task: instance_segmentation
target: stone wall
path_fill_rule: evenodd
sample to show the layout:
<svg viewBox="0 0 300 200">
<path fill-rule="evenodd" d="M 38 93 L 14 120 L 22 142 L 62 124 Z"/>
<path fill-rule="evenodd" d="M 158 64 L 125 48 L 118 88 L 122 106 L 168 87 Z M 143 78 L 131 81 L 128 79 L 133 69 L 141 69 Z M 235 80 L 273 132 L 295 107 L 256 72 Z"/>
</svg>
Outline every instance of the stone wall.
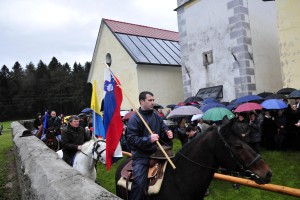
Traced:
<svg viewBox="0 0 300 200">
<path fill-rule="evenodd" d="M 35 199 L 48 200 L 56 200 L 60 199 L 67 200 L 81 199 L 79 200 L 112 199 L 120 199 L 92 181 L 83 177 L 80 173 L 68 165 L 61 159 L 58 156 L 55 152 L 50 149 L 42 142 L 34 136 L 21 137 L 24 132 L 28 131 L 23 125 L 18 122 L 14 122 L 11 124 L 14 149 L 16 160 L 19 182 L 22 195 L 22 199 L 31 200 Z"/>
</svg>

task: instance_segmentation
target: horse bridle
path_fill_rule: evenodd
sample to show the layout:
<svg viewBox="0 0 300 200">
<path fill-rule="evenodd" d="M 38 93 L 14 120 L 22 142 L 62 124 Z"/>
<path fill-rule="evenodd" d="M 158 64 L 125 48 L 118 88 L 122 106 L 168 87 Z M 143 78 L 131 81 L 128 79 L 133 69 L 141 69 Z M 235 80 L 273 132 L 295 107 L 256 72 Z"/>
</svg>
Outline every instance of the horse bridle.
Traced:
<svg viewBox="0 0 300 200">
<path fill-rule="evenodd" d="M 86 156 L 91 158 L 95 160 L 96 162 L 97 165 L 97 161 L 103 156 L 101 156 L 104 151 L 106 151 L 106 148 L 102 150 L 98 153 L 97 150 L 100 146 L 101 145 L 97 143 L 100 142 L 102 142 L 107 143 L 103 140 L 97 140 L 93 145 L 93 147 L 92 154 L 96 153 L 97 155 L 97 159 L 95 159 L 92 157 L 91 157 L 85 153 L 81 150 L 79 151 L 82 153 Z"/>
<path fill-rule="evenodd" d="M 243 173 L 243 175 L 252 179 L 259 178 L 256 174 L 252 172 L 252 171 L 248 169 L 259 160 L 261 159 L 261 158 L 260 154 L 256 154 L 256 156 L 252 161 L 247 164 L 244 164 L 241 160 L 233 151 L 226 141 L 224 137 L 221 135 L 220 131 L 220 127 L 219 127 L 217 132 L 221 140 L 225 147 L 226 151 L 230 154 L 231 158 L 232 158 Z M 199 166 L 217 171 L 220 169 L 218 169 L 206 166 L 192 160 L 180 152 L 177 153 L 189 161 Z M 226 169 L 222 169 L 220 170 L 223 172 L 228 173 L 228 170 Z M 230 174 L 241 174 L 237 172 L 232 173 L 231 171 Z"/>
<path fill-rule="evenodd" d="M 217 132 L 221 140 L 225 147 L 225 148 L 242 172 L 243 172 L 245 176 L 252 178 L 257 178 L 257 174 L 256 176 L 251 170 L 248 169 L 253 165 L 257 162 L 257 161 L 261 159 L 261 155 L 257 153 L 256 154 L 255 158 L 250 162 L 246 164 L 243 162 L 241 160 L 239 156 L 237 156 L 228 144 L 225 139 L 220 132 L 220 127 L 218 127 L 218 131 Z"/>
<path fill-rule="evenodd" d="M 100 146 L 101 145 L 97 142 L 99 141 L 100 142 L 107 143 L 103 140 L 99 140 L 93 144 L 93 149 L 92 153 L 94 154 L 96 151 L 97 156 L 96 163 L 96 165 L 98 161 L 104 151 L 106 151 L 106 148 L 102 150 L 98 153 L 97 150 Z"/>
</svg>

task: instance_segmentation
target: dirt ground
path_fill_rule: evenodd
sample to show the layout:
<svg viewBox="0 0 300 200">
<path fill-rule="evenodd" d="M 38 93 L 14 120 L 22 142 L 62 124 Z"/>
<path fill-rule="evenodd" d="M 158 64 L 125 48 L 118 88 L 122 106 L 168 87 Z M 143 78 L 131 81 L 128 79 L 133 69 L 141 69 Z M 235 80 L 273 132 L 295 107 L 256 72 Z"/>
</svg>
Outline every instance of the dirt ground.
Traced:
<svg viewBox="0 0 300 200">
<path fill-rule="evenodd" d="M 6 200 L 21 200 L 21 194 L 18 181 L 16 165 L 13 148 L 11 150 L 7 152 L 6 157 L 8 160 L 8 167 L 7 182 L 5 186 L 5 192 L 4 197 L 0 198 Z"/>
</svg>

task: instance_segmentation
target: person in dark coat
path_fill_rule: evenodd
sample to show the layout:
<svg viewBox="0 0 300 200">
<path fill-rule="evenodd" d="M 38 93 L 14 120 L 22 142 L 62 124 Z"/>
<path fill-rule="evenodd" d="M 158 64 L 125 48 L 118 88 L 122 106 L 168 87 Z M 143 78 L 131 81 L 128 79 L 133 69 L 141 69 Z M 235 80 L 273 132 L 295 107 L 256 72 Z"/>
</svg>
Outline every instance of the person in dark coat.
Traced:
<svg viewBox="0 0 300 200">
<path fill-rule="evenodd" d="M 276 127 L 275 118 L 271 112 L 267 110 L 265 110 L 262 124 L 262 139 L 264 146 L 267 150 L 273 150 L 275 146 L 274 141 L 274 136 L 277 132 Z"/>
<path fill-rule="evenodd" d="M 277 134 L 274 135 L 274 139 L 276 148 L 277 150 L 281 150 L 283 146 L 282 145 L 285 139 L 286 135 L 286 117 L 283 113 L 283 110 L 278 110 L 277 114 L 275 118 L 275 121 L 277 129 Z"/>
<path fill-rule="evenodd" d="M 156 152 L 157 148 L 156 141 L 161 140 L 163 144 L 167 144 L 171 145 L 171 139 L 173 138 L 173 134 L 164 123 L 162 118 L 155 112 L 153 110 L 154 102 L 153 93 L 146 91 L 139 93 L 139 99 L 140 107 L 138 111 L 153 132 L 151 135 L 136 112 L 128 121 L 126 136 L 127 142 L 131 150 L 133 163 L 132 162 L 133 170 L 133 177 L 134 177 L 130 194 L 129 199 L 134 200 L 141 200 L 145 199 L 145 194 L 147 186 L 147 178 L 150 159 L 150 155 Z"/>
<path fill-rule="evenodd" d="M 33 125 L 35 129 L 39 129 L 39 126 L 42 125 L 43 121 L 42 120 L 42 114 L 41 113 L 37 113 L 36 117 L 33 123 Z"/>
<path fill-rule="evenodd" d="M 56 133 L 60 133 L 60 131 L 61 121 L 59 117 L 57 117 L 56 111 L 51 111 L 50 117 L 47 120 L 46 128 L 49 128 L 54 127 L 54 129 Z"/>
<path fill-rule="evenodd" d="M 177 126 L 178 126 L 175 131 L 179 140 L 181 141 L 182 146 L 187 143 L 188 139 L 188 134 L 187 136 L 186 131 L 185 129 L 187 125 L 186 124 L 186 118 L 181 118 L 178 122 Z"/>
<path fill-rule="evenodd" d="M 254 151 L 255 150 L 258 154 L 259 152 L 259 145 L 261 141 L 260 126 L 260 124 L 257 118 L 257 114 L 254 112 L 250 112 L 249 119 L 250 119 L 249 122 L 250 129 L 249 138 L 249 143 L 248 143 Z"/>
<path fill-rule="evenodd" d="M 62 136 L 62 142 L 63 160 L 69 164 L 71 167 L 73 164 L 73 159 L 77 151 L 81 150 L 82 146 L 85 142 L 90 140 L 90 139 L 87 135 L 84 128 L 80 126 L 79 125 L 79 118 L 76 116 L 71 116 L 69 119 L 67 127 L 63 129 Z"/>
</svg>

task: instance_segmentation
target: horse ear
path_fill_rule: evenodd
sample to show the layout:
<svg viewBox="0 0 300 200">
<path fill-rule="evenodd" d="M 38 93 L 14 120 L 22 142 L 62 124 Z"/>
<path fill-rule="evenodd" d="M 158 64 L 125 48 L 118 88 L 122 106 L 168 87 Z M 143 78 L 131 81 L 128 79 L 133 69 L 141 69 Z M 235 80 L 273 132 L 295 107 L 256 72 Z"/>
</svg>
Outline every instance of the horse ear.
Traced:
<svg viewBox="0 0 300 200">
<path fill-rule="evenodd" d="M 220 124 L 224 125 L 228 124 L 230 121 L 227 116 L 228 115 L 225 115 L 222 120 L 222 123 Z"/>
</svg>

